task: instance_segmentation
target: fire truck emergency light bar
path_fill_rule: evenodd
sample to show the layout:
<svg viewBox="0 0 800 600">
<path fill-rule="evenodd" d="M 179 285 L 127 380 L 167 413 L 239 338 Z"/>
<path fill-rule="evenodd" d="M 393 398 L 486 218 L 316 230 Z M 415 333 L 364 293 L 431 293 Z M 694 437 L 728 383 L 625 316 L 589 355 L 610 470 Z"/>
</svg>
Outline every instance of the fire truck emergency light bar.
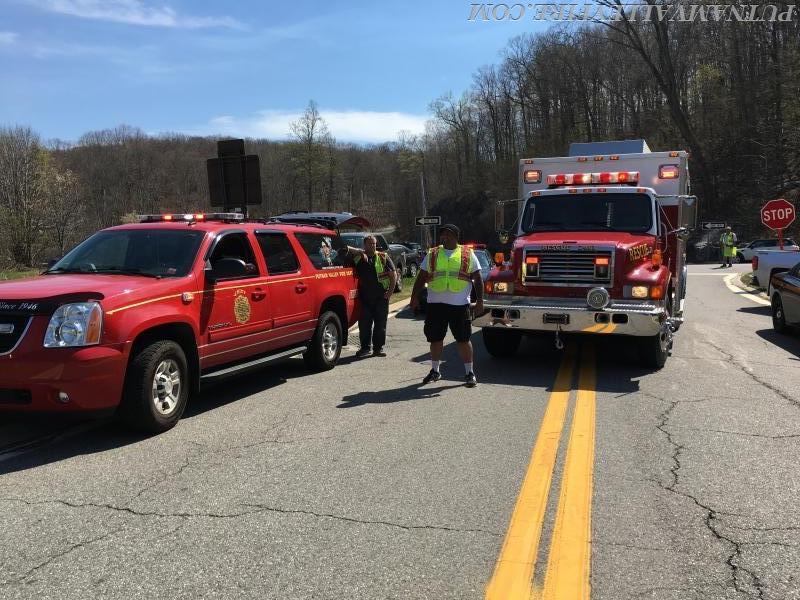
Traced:
<svg viewBox="0 0 800 600">
<path fill-rule="evenodd" d="M 639 172 L 609 172 L 587 173 L 563 174 L 547 175 L 547 185 L 551 186 L 593 184 L 631 183 L 632 184 L 638 183 L 639 177 Z"/>
<path fill-rule="evenodd" d="M 240 213 L 189 213 L 185 214 L 162 214 L 138 215 L 139 223 L 164 222 L 187 222 L 210 221 L 244 221 L 244 215 Z"/>
</svg>

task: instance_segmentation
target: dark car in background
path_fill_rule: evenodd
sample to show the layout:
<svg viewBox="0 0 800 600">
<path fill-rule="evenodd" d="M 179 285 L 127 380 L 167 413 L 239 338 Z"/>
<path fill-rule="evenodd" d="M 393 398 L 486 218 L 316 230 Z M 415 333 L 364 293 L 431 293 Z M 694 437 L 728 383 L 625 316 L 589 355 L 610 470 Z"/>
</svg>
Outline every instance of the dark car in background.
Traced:
<svg viewBox="0 0 800 600">
<path fill-rule="evenodd" d="M 422 260 L 417 252 L 402 244 L 393 243 L 389 244 L 391 251 L 400 251 L 402 254 L 405 266 L 405 271 L 403 272 L 403 276 L 412 277 L 416 277 Z"/>
<path fill-rule="evenodd" d="M 774 330 L 779 333 L 784 333 L 793 328 L 800 326 L 800 262 L 787 271 L 774 274 L 770 280 L 772 319 Z"/>
<path fill-rule="evenodd" d="M 386 252 L 392 260 L 397 271 L 401 274 L 406 273 L 406 261 L 403 249 L 396 245 L 390 245 L 382 234 L 366 232 L 342 232 L 340 236 L 344 243 L 351 247 L 360 248 L 364 248 L 364 238 L 371 235 L 376 238 L 376 249 L 381 252 Z M 395 291 L 398 292 L 402 291 L 402 277 L 398 277 Z"/>
</svg>

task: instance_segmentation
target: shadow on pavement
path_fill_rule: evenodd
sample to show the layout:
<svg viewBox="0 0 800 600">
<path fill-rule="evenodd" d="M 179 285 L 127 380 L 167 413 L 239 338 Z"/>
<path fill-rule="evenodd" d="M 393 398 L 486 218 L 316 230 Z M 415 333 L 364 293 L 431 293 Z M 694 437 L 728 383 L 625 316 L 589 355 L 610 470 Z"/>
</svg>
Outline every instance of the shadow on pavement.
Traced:
<svg viewBox="0 0 800 600">
<path fill-rule="evenodd" d="M 783 334 L 775 332 L 774 329 L 765 329 L 756 331 L 756 334 L 763 339 L 784 350 L 794 355 L 790 360 L 800 360 L 800 331 L 796 330 Z"/>
<path fill-rule="evenodd" d="M 390 403 L 434 398 L 439 396 L 442 391 L 464 386 L 460 383 L 455 385 L 442 386 L 443 380 L 423 387 L 420 381 L 402 388 L 377 391 L 366 391 L 344 396 L 341 404 L 337 405 L 337 408 L 351 408 L 368 404 L 386 404 Z"/>
<path fill-rule="evenodd" d="M 0 475 L 42 466 L 82 455 L 88 455 L 138 443 L 153 436 L 129 431 L 117 424 L 110 417 L 88 420 L 84 417 L 68 416 L 5 414 L 0 434 Z M 301 359 L 290 359 L 223 380 L 207 387 L 188 406 L 181 420 L 189 420 L 255 394 L 277 388 L 291 379 L 307 375 L 309 371 Z"/>
<path fill-rule="evenodd" d="M 771 307 L 764 305 L 757 306 L 751 306 L 738 308 L 737 312 L 760 315 L 771 317 Z"/>
</svg>

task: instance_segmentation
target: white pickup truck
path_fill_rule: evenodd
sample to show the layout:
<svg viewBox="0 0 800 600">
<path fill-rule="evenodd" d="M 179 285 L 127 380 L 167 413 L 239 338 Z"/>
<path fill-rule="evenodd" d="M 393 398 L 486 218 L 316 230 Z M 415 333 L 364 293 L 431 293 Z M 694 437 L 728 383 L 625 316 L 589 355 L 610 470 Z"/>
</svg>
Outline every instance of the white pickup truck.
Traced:
<svg viewBox="0 0 800 600">
<path fill-rule="evenodd" d="M 754 274 L 754 284 L 766 289 L 769 296 L 769 286 L 770 280 L 773 274 L 789 270 L 800 262 L 800 251 L 794 250 L 760 250 L 755 253 L 752 262 L 752 267 Z"/>
</svg>

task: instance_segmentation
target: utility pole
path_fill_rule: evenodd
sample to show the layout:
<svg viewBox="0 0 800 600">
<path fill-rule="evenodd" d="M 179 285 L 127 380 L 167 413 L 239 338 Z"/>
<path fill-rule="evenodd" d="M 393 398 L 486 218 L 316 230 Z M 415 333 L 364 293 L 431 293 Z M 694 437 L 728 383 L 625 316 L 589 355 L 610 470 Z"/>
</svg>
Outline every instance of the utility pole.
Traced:
<svg viewBox="0 0 800 600">
<path fill-rule="evenodd" d="M 427 216 L 427 202 L 424 178 L 424 171 L 421 171 L 420 174 L 421 194 L 422 210 L 423 216 Z M 421 240 L 423 247 L 427 249 L 430 247 L 429 240 L 429 230 L 428 226 L 424 226 L 422 230 L 422 240 Z"/>
</svg>

